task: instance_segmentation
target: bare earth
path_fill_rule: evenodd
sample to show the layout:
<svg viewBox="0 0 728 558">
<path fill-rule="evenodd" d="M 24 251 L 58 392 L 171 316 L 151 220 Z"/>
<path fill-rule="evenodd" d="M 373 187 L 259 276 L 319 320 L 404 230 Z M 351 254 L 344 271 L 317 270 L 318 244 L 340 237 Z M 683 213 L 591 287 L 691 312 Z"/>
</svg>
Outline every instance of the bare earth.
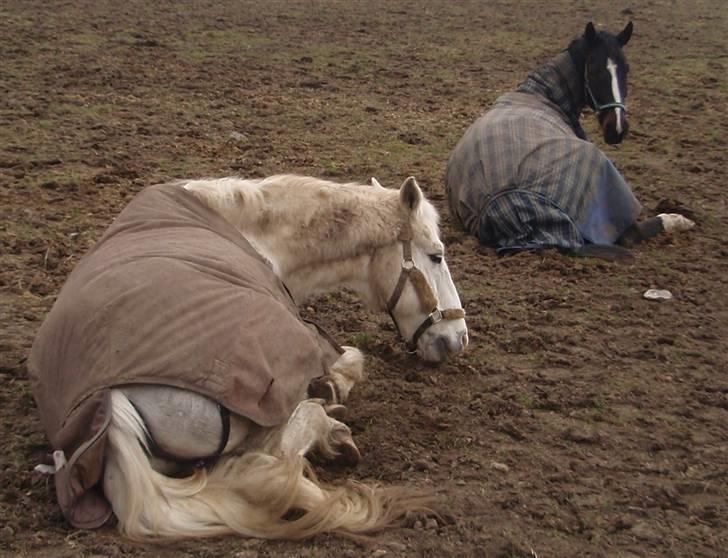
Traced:
<svg viewBox="0 0 728 558">
<path fill-rule="evenodd" d="M 722 0 L 555 1 L 291 1 L 53 2 L 6 0 L 0 6 L 0 407 L 0 556 L 78 556 L 397 557 L 725 556 L 728 546 L 728 267 L 726 185 L 728 5 Z M 442 212 L 450 265 L 469 316 L 471 346 L 465 355 L 438 369 L 424 367 L 402 354 L 386 316 L 369 314 L 349 293 L 318 298 L 304 309 L 344 343 L 354 343 L 369 352 L 370 378 L 350 398 L 350 423 L 365 458 L 357 469 L 320 471 L 332 483 L 344 478 L 428 486 L 442 495 L 451 514 L 425 526 L 409 521 L 366 546 L 331 535 L 300 543 L 215 539 L 154 546 L 122 541 L 112 527 L 93 532 L 74 531 L 62 519 L 49 481 L 31 472 L 49 450 L 29 389 L 25 361 L 34 335 L 68 273 L 130 198 L 144 186 L 174 178 L 231 175 L 257 177 L 282 172 L 304 173 L 343 181 L 377 179 L 394 187 L 413 173 Z M 632 69 L 629 100 L 632 136 L 620 147 L 604 147 L 651 214 L 658 205 L 687 208 L 699 226 L 681 237 L 664 237 L 636 249 L 636 262 L 628 266 L 546 253 L 500 258 L 454 228 L 444 205 L 442 178 L 448 154 L 464 130 L 499 94 L 514 87 L 530 69 L 562 49 L 589 22 L 617 31 L 631 18 L 636 31 L 626 50 Z M 670 289 L 675 299 L 658 304 L 641 296 L 650 287 Z M 590 114 L 586 129 L 600 142 Z"/>
</svg>

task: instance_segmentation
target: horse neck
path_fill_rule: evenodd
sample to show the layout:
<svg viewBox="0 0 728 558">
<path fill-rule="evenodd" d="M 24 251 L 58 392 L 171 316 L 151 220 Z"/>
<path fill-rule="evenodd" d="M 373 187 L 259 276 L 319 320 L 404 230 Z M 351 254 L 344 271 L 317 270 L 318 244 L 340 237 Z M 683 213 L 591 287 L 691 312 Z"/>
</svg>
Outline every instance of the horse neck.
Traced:
<svg viewBox="0 0 728 558">
<path fill-rule="evenodd" d="M 585 139 L 586 135 L 579 122 L 579 117 L 585 106 L 584 75 L 584 59 L 583 48 L 575 41 L 564 51 L 532 72 L 528 76 L 518 87 L 518 91 L 539 95 L 558 106 L 565 120 L 572 128 L 578 137 Z"/>
<path fill-rule="evenodd" d="M 234 224 L 262 255 L 270 261 L 275 272 L 285 283 L 296 301 L 300 302 L 313 294 L 348 287 L 368 301 L 372 300 L 370 273 L 371 257 L 375 249 L 395 242 L 401 225 L 397 191 L 370 186 L 354 185 L 337 185 L 313 179 L 284 176 L 264 180 L 259 183 L 260 204 L 241 214 Z"/>
<path fill-rule="evenodd" d="M 584 38 L 579 38 L 571 42 L 567 49 L 570 58 L 574 69 L 574 74 L 571 80 L 573 82 L 571 86 L 574 90 L 572 94 L 576 110 L 580 114 L 586 105 L 585 81 L 586 63 L 586 48 Z"/>
</svg>

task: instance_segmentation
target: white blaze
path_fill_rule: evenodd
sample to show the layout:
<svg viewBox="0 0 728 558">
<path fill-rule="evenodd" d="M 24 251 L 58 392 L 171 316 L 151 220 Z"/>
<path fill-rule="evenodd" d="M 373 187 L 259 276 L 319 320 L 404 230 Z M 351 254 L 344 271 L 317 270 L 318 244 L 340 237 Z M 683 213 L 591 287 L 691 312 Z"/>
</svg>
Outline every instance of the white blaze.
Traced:
<svg viewBox="0 0 728 558">
<path fill-rule="evenodd" d="M 607 68 L 611 76 L 611 85 L 614 102 L 618 103 L 622 103 L 622 102 L 617 73 L 617 66 L 611 58 L 607 58 Z M 623 117 L 621 108 L 615 106 L 616 126 L 616 130 L 618 134 L 621 134 L 623 129 L 622 120 Z"/>
</svg>

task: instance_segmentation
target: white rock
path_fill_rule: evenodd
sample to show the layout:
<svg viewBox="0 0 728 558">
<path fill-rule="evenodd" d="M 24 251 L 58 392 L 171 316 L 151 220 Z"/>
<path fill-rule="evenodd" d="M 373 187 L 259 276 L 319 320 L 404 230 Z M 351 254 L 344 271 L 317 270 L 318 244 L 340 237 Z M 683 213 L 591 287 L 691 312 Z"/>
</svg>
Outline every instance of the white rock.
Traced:
<svg viewBox="0 0 728 558">
<path fill-rule="evenodd" d="M 492 468 L 505 473 L 509 472 L 510 470 L 509 466 L 507 464 L 493 461 L 492 463 L 491 461 L 491 468 Z"/>
<path fill-rule="evenodd" d="M 643 295 L 644 299 L 660 301 L 672 299 L 672 293 L 668 290 L 652 289 L 648 289 Z"/>
</svg>

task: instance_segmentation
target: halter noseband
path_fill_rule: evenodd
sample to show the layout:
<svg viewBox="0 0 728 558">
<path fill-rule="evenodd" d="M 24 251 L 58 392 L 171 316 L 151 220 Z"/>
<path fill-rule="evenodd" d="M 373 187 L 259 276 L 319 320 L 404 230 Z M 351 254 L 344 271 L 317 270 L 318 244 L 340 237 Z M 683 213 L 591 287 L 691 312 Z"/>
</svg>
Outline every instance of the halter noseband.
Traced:
<svg viewBox="0 0 728 558">
<path fill-rule="evenodd" d="M 446 309 L 441 310 L 438 306 L 437 298 L 433 292 L 423 273 L 417 268 L 413 260 L 411 244 L 412 236 L 410 223 L 405 223 L 397 239 L 402 243 L 403 253 L 400 276 L 394 290 L 388 300 L 386 308 L 402 340 L 408 353 L 412 354 L 416 353 L 418 340 L 430 327 L 443 320 L 453 320 L 465 318 L 465 312 L 462 308 Z M 406 340 L 396 320 L 393 312 L 409 279 L 412 283 L 421 305 L 428 315 L 416 330 L 410 341 Z M 434 300 L 434 307 L 431 305 Z"/>
<path fill-rule="evenodd" d="M 599 104 L 594 95 L 589 84 L 588 73 L 585 65 L 584 72 L 584 86 L 587 93 L 591 101 L 592 105 L 594 109 L 598 114 L 607 109 L 612 108 L 620 108 L 626 112 L 627 112 L 626 107 L 623 103 L 614 101 L 609 103 Z"/>
</svg>

